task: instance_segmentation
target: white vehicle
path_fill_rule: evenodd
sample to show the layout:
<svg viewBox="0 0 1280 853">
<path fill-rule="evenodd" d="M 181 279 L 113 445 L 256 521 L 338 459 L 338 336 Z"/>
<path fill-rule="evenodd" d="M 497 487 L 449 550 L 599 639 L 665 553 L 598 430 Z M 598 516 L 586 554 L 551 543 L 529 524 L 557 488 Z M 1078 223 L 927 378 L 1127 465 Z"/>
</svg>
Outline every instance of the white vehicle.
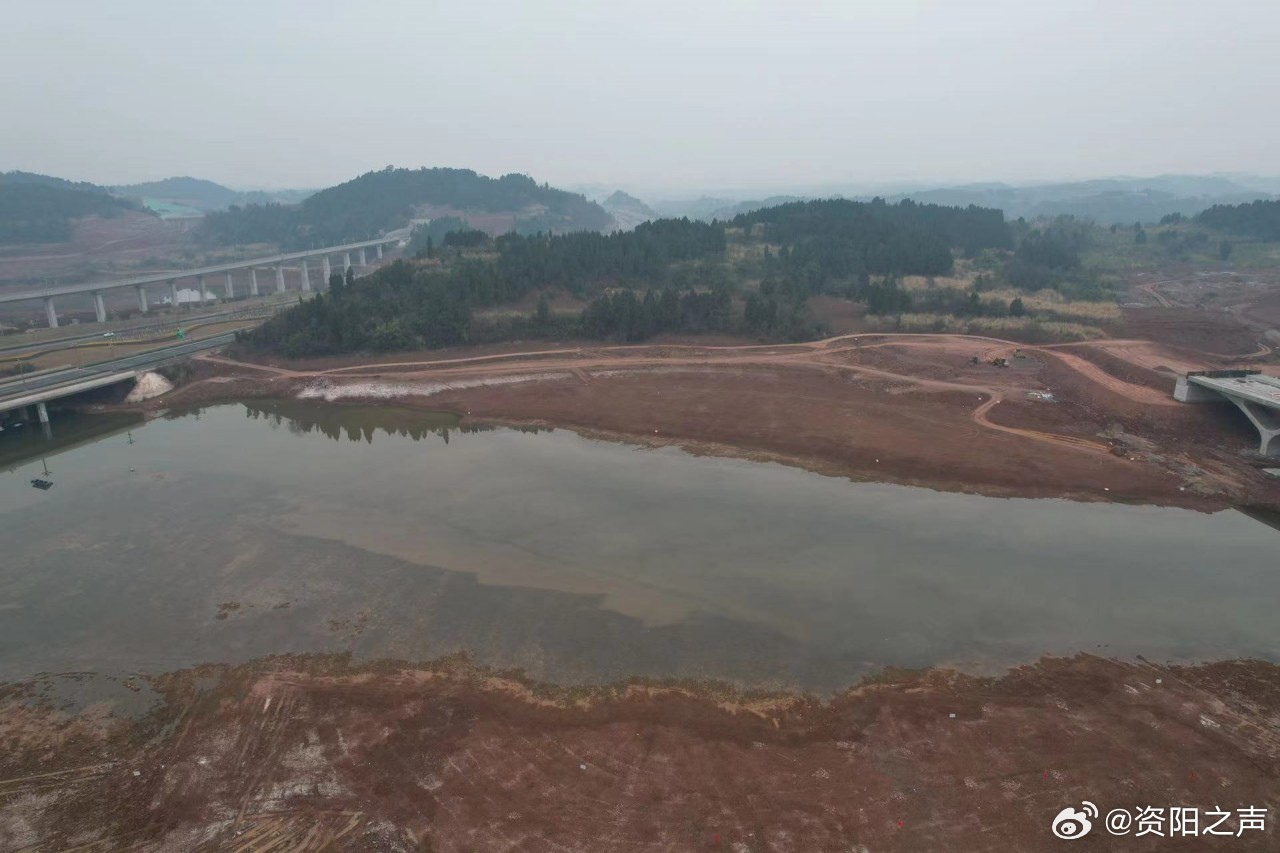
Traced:
<svg viewBox="0 0 1280 853">
<path fill-rule="evenodd" d="M 112 338 L 116 336 L 116 333 L 112 331 L 107 331 L 102 334 L 102 338 Z"/>
</svg>

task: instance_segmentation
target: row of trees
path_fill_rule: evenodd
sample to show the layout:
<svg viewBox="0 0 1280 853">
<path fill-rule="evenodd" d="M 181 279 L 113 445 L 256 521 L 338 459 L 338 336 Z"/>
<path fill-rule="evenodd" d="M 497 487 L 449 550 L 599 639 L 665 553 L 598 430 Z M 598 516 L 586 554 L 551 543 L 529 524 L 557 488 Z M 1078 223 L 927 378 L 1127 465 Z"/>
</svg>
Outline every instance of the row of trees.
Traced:
<svg viewBox="0 0 1280 853">
<path fill-rule="evenodd" d="M 1001 210 L 970 206 L 966 208 L 916 203 L 908 199 L 893 205 L 877 198 L 868 203 L 839 199 L 794 202 L 740 214 L 731 221 L 735 227 L 753 228 L 762 223 L 766 242 L 796 244 L 809 240 L 842 243 L 850 240 L 867 252 L 865 266 L 870 273 L 937 274 L 950 270 L 950 261 L 940 262 L 937 248 L 958 248 L 968 257 L 986 248 L 1008 248 L 1011 244 L 1010 233 Z"/>
<path fill-rule="evenodd" d="M 1239 236 L 1269 241 L 1280 240 L 1280 201 L 1269 201 L 1259 200 L 1247 204 L 1231 205 L 1215 205 L 1197 215 L 1196 220 L 1199 224 Z"/>
<path fill-rule="evenodd" d="M 618 290 L 601 295 L 591 302 L 582 314 L 578 330 L 582 337 L 631 341 L 639 341 L 664 332 L 704 333 L 729 331 L 732 327 L 732 300 L 728 290 L 722 288 L 709 292 L 688 291 L 683 294 L 670 287 L 663 290 L 647 290 L 641 299 L 633 289 Z"/>
<path fill-rule="evenodd" d="M 731 222 L 752 240 L 758 235 L 767 243 L 761 268 L 763 280 L 759 295 L 747 301 L 747 328 L 772 337 L 794 339 L 810 333 L 813 326 L 803 305 L 809 297 L 820 294 L 840 295 L 873 304 L 876 311 L 893 311 L 901 302 L 899 295 L 872 283 L 872 276 L 942 275 L 953 271 L 953 246 L 972 252 L 1009 246 L 1011 236 L 1000 211 L 977 208 L 961 208 L 903 202 L 891 205 L 878 198 L 868 203 L 835 199 L 787 203 L 742 214 Z M 776 253 L 767 246 L 781 244 Z"/>
<path fill-rule="evenodd" d="M 725 287 L 712 298 L 704 293 L 650 290 L 642 304 L 632 289 L 663 279 L 671 264 L 724 254 L 724 233 L 718 226 L 684 220 L 662 220 L 606 236 L 595 233 L 527 237 L 511 234 L 495 239 L 489 257 L 458 257 L 442 268 L 422 268 L 400 261 L 357 283 L 331 279 L 330 291 L 277 316 L 244 339 L 253 346 L 278 350 L 294 358 L 362 350 L 389 351 L 412 348 L 448 346 L 474 340 L 476 331 L 489 341 L 497 331 L 474 328 L 472 314 L 476 308 L 515 301 L 534 289 L 557 286 L 578 294 L 604 293 L 589 305 L 577 325 L 569 326 L 546 315 L 535 325 L 505 328 L 506 334 L 567 335 L 635 340 L 658 332 L 680 328 L 693 332 L 724 328 L 731 298 Z M 660 297 L 677 300 L 676 319 L 630 308 L 632 302 L 643 306 Z M 443 235 L 446 245 L 456 236 L 481 232 L 453 231 Z"/>
</svg>

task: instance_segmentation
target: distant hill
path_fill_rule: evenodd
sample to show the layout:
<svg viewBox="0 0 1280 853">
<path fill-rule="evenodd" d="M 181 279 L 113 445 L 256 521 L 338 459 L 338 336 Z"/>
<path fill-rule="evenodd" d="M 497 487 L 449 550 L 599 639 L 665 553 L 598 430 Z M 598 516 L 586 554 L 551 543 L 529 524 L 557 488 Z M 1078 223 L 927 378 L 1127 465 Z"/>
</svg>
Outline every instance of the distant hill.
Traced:
<svg viewBox="0 0 1280 853">
<path fill-rule="evenodd" d="M 653 206 L 659 215 L 666 218 L 679 218 L 683 217 L 708 221 L 712 220 L 714 212 L 736 204 L 736 200 L 720 197 L 702 196 L 695 199 L 682 199 L 656 202 Z"/>
<path fill-rule="evenodd" d="M 297 205 L 251 204 L 207 215 L 198 232 L 203 241 L 222 245 L 271 241 L 287 248 L 305 248 L 373 237 L 408 224 L 415 219 L 455 216 L 466 219 L 474 227 L 494 234 L 512 230 L 522 233 L 608 230 L 614 219 L 600 206 L 580 195 L 541 185 L 526 175 L 512 174 L 494 179 L 469 170 L 440 168 L 402 169 L 389 167 L 313 194 Z"/>
<path fill-rule="evenodd" d="M 136 184 L 115 186 L 110 189 L 115 194 L 138 199 L 155 211 L 164 215 L 165 211 L 176 208 L 201 213 L 225 210 L 233 205 L 280 203 L 298 203 L 312 193 L 304 190 L 286 190 L 271 192 L 259 191 L 241 192 L 207 180 L 183 176 Z"/>
<path fill-rule="evenodd" d="M 157 181 L 113 187 L 112 191 L 121 195 L 160 199 L 204 211 L 220 210 L 242 201 L 242 194 L 211 181 L 189 177 L 172 177 Z"/>
<path fill-rule="evenodd" d="M 797 201 L 808 200 L 811 196 L 791 195 L 775 195 L 760 199 L 738 200 L 706 196 L 690 200 L 661 202 L 656 206 L 662 215 L 668 217 L 685 217 L 707 221 L 717 220 L 724 221 L 731 220 L 737 216 L 767 207 L 772 207 Z M 831 193 L 826 196 L 835 196 L 839 194 Z"/>
<path fill-rule="evenodd" d="M 139 209 L 133 202 L 113 196 L 103 188 L 87 182 L 73 182 L 50 176 L 14 171 L 0 175 L 0 243 L 63 242 L 71 239 L 73 220 L 91 216 L 113 217 L 126 210 Z"/>
<path fill-rule="evenodd" d="M 0 174 L 0 186 L 44 186 L 62 189 L 105 194 L 109 193 L 108 188 L 88 182 L 75 182 L 49 175 L 14 170 Z"/>
<path fill-rule="evenodd" d="M 771 208 L 796 202 L 809 200 L 805 197 L 792 195 L 776 195 L 757 200 L 751 200 L 743 201 L 711 211 L 707 218 L 723 220 L 731 220 L 738 216 L 766 208 Z"/>
<path fill-rule="evenodd" d="M 617 226 L 624 230 L 629 230 L 644 222 L 657 218 L 656 212 L 642 201 L 618 189 L 599 204 L 613 217 Z"/>
</svg>

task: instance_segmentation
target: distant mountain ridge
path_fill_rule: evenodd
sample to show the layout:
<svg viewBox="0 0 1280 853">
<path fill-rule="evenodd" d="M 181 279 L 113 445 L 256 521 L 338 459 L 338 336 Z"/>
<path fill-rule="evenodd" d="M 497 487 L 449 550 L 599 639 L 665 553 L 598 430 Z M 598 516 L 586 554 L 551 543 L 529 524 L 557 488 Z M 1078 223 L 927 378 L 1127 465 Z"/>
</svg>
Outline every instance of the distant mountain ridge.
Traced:
<svg viewBox="0 0 1280 853">
<path fill-rule="evenodd" d="M 176 205 L 205 213 L 224 210 L 233 205 L 279 203 L 298 203 L 311 194 L 310 190 L 283 190 L 271 192 L 257 191 L 238 191 L 208 180 L 185 176 L 135 184 L 110 187 L 113 194 Z"/>
<path fill-rule="evenodd" d="M 1175 212 L 1190 217 L 1215 205 L 1237 204 L 1274 197 L 1272 193 L 1280 193 L 1280 179 L 1249 175 L 1170 175 L 1143 178 L 1121 177 L 1069 182 L 1022 185 L 990 182 L 905 189 L 877 194 L 891 203 L 908 199 L 947 206 L 972 206 L 1001 208 L 1009 219 L 1051 217 L 1064 214 L 1092 220 L 1102 224 L 1152 222 Z M 711 197 L 660 203 L 654 206 L 664 216 L 684 215 L 705 220 L 728 219 L 745 212 L 797 200 L 840 197 L 866 201 L 876 197 L 855 186 L 833 185 L 793 196 L 777 195 L 755 200 L 733 200 Z"/>
<path fill-rule="evenodd" d="M 1000 184 L 963 185 L 954 187 L 906 192 L 888 197 L 889 202 L 908 198 L 921 202 L 948 205 L 998 207 L 1011 219 L 1069 215 L 1093 220 L 1101 224 L 1125 224 L 1135 222 L 1154 222 L 1174 212 L 1191 217 L 1216 204 L 1233 204 L 1269 197 L 1264 193 L 1219 176 L 1186 176 L 1170 175 L 1151 178 L 1118 178 L 1018 187 Z"/>
<path fill-rule="evenodd" d="M 599 203 L 613 218 L 616 226 L 624 230 L 629 230 L 644 222 L 657 218 L 657 213 L 642 201 L 618 189 Z"/>
<path fill-rule="evenodd" d="M 220 244 L 271 242 L 290 248 L 304 248 L 373 237 L 408 224 L 415 219 L 454 216 L 467 220 L 472 226 L 492 233 L 512 230 L 522 233 L 608 230 L 615 222 L 605 209 L 581 195 L 539 184 L 526 175 L 510 174 L 494 179 L 466 169 L 436 168 L 409 169 L 389 167 L 380 171 L 367 173 L 350 181 L 316 192 L 295 206 L 250 204 L 207 215 L 198 233 L 205 242 Z"/>
</svg>

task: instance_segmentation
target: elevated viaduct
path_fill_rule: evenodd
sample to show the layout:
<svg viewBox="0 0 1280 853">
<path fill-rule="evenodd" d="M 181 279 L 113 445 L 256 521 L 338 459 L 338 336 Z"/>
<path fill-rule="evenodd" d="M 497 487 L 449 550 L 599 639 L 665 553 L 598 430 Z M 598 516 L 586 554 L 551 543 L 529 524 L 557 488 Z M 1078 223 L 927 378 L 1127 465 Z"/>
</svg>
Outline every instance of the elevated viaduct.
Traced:
<svg viewBox="0 0 1280 853">
<path fill-rule="evenodd" d="M 114 290 L 131 288 L 135 290 L 139 311 L 148 312 L 148 288 L 167 286 L 172 305 L 178 304 L 177 281 L 194 277 L 203 303 L 212 298 L 208 279 L 217 276 L 223 277 L 219 288 L 224 299 L 235 296 L 235 273 L 241 273 L 242 280 L 247 274 L 248 295 L 259 296 L 258 269 L 270 269 L 274 274 L 275 292 L 286 291 L 285 266 L 297 262 L 299 288 L 303 291 L 311 290 L 308 260 L 320 259 L 322 281 L 327 281 L 331 272 L 331 256 L 340 255 L 343 273 L 353 267 L 353 254 L 359 267 L 367 266 L 367 251 L 372 250 L 380 260 L 383 256 L 384 247 L 398 243 L 407 237 L 407 231 L 403 229 L 376 239 L 298 252 L 269 256 L 181 271 L 175 271 L 129 278 L 8 293 L 0 292 L 0 303 L 43 300 L 49 328 L 58 328 L 58 316 L 55 304 L 55 298 L 87 294 L 92 296 L 97 322 L 105 322 L 107 318 L 104 294 Z"/>
<path fill-rule="evenodd" d="M 1260 451 L 1263 455 L 1280 456 L 1280 379 L 1263 374 L 1256 370 L 1194 371 L 1178 378 L 1173 397 L 1181 402 L 1194 403 L 1229 401 L 1238 407 L 1258 430 L 1261 436 Z"/>
</svg>

